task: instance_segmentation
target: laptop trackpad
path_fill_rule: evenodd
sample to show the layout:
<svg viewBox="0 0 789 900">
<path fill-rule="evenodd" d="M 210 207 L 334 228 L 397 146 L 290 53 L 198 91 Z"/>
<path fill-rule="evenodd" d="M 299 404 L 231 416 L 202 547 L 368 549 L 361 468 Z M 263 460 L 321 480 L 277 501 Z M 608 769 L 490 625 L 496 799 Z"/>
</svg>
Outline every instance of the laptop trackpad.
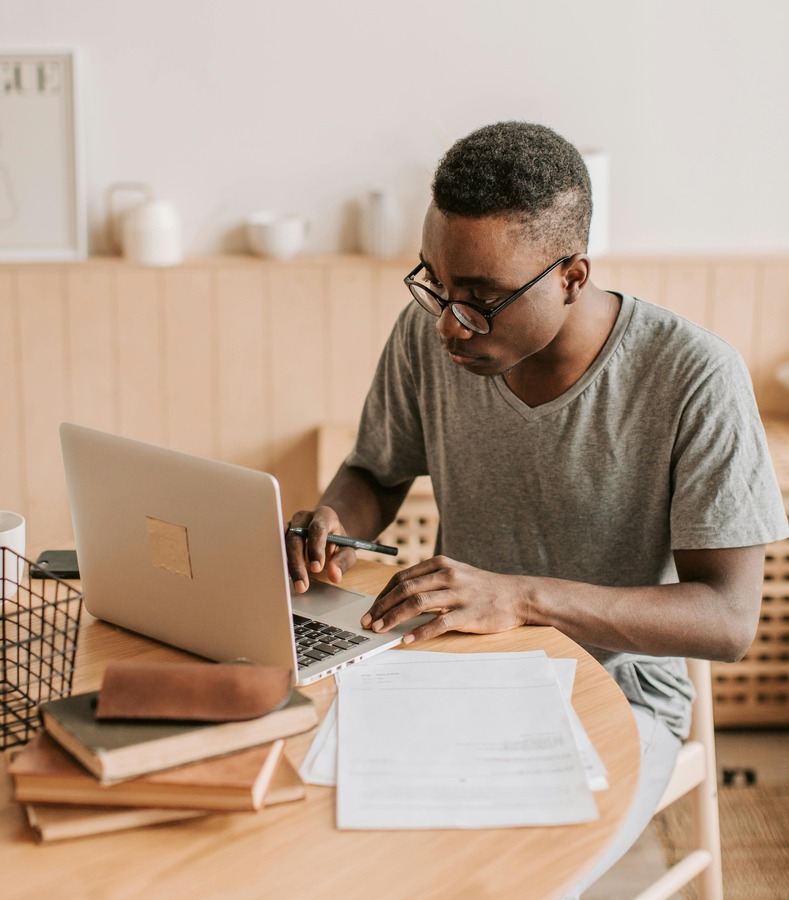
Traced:
<svg viewBox="0 0 789 900">
<path fill-rule="evenodd" d="M 302 594 L 292 594 L 292 604 L 294 611 L 307 617 L 320 619 L 322 615 L 326 615 L 339 609 L 344 606 L 364 600 L 368 600 L 372 604 L 373 597 L 335 586 L 312 580 L 308 591 Z"/>
</svg>

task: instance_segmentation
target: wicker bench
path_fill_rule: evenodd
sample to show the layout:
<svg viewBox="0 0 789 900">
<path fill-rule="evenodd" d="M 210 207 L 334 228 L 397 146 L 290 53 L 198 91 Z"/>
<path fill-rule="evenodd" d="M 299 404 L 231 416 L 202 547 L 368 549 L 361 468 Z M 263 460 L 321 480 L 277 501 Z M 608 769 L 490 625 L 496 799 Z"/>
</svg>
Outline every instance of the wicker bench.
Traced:
<svg viewBox="0 0 789 900">
<path fill-rule="evenodd" d="M 789 725 L 789 539 L 767 545 L 761 615 L 755 640 L 742 660 L 732 664 L 712 663 L 712 675 L 716 727 L 761 726 Z M 785 506 L 789 512 L 789 420 L 765 419 L 764 423 L 771 455 L 783 494 Z"/>
</svg>

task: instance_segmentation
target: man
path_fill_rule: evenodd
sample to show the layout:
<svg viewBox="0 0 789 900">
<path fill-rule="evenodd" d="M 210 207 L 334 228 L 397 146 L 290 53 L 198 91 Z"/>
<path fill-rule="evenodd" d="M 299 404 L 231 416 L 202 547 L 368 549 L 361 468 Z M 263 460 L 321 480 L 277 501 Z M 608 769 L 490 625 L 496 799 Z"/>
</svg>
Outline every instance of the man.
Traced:
<svg viewBox="0 0 789 900">
<path fill-rule="evenodd" d="M 620 838 L 585 884 L 614 862 L 647 824 L 672 770 L 680 741 L 687 733 L 692 692 L 682 657 L 737 660 L 751 643 L 759 617 L 765 543 L 787 536 L 787 524 L 746 368 L 737 353 L 723 341 L 662 308 L 594 286 L 586 249 L 591 207 L 590 181 L 581 157 L 566 140 L 543 126 L 512 122 L 483 127 L 455 144 L 438 165 L 423 231 L 421 262 L 405 280 L 416 301 L 403 311 L 387 344 L 362 414 L 357 443 L 314 511 L 299 511 L 291 524 L 310 528 L 307 542 L 291 534 L 286 541 L 296 591 L 306 589 L 310 572 L 321 572 L 337 583 L 354 559 L 352 551 L 325 544 L 328 532 L 373 538 L 391 521 L 415 476 L 430 474 L 441 518 L 435 557 L 395 574 L 361 623 L 379 632 L 423 612 L 436 615 L 404 638 L 407 643 L 453 630 L 486 634 L 526 624 L 554 626 L 589 649 L 605 665 L 632 703 L 642 741 L 642 776 L 634 809 Z"/>
</svg>

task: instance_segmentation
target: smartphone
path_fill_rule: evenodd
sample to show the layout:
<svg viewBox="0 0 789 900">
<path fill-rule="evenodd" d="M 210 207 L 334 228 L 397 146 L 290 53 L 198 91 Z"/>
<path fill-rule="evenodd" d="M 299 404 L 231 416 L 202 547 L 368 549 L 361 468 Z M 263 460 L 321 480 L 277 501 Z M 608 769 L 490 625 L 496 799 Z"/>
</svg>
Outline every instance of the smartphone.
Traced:
<svg viewBox="0 0 789 900">
<path fill-rule="evenodd" d="M 30 571 L 30 577 L 35 578 L 46 578 L 51 575 L 64 579 L 78 579 L 80 576 L 76 554 L 76 550 L 46 550 L 39 555 Z"/>
</svg>

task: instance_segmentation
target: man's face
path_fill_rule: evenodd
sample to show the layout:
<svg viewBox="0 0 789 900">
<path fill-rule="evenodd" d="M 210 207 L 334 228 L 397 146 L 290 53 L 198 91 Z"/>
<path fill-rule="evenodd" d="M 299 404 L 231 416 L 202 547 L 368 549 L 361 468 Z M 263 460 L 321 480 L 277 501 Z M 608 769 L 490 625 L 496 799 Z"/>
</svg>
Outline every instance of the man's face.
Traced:
<svg viewBox="0 0 789 900">
<path fill-rule="evenodd" d="M 522 227 L 503 216 L 472 218 L 442 215 L 432 204 L 426 216 L 423 230 L 422 257 L 426 267 L 422 276 L 430 287 L 446 299 L 465 302 L 492 310 L 555 260 L 545 258 L 545 252 L 524 237 Z M 491 333 L 481 335 L 464 328 L 449 309 L 445 309 L 436 324 L 441 341 L 453 362 L 480 376 L 501 374 L 528 357 L 534 356 L 552 345 L 559 333 L 570 309 L 560 265 L 493 319 Z"/>
</svg>

